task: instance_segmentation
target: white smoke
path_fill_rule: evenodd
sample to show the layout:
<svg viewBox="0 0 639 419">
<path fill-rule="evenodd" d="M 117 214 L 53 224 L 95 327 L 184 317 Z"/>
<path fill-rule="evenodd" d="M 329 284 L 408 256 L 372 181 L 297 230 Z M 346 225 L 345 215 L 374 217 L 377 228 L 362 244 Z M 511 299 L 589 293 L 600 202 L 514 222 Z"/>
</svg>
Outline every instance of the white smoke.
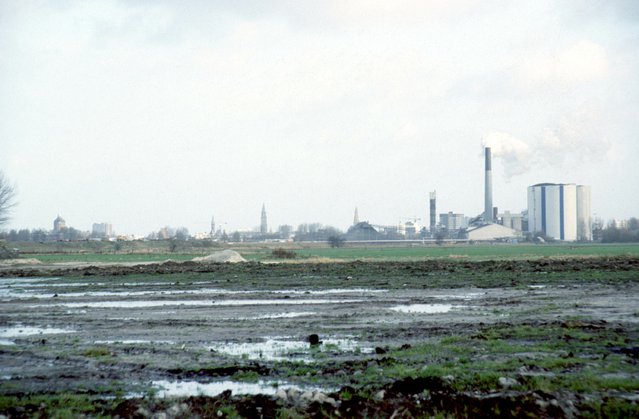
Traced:
<svg viewBox="0 0 639 419">
<path fill-rule="evenodd" d="M 611 147 L 611 142 L 601 132 L 601 125 L 593 114 L 589 112 L 583 112 L 569 118 L 564 118 L 550 128 L 545 129 L 540 141 L 538 149 L 539 159 L 549 165 L 562 165 L 569 161 L 580 162 L 594 161 L 605 156 Z"/>
<path fill-rule="evenodd" d="M 594 161 L 604 158 L 612 146 L 611 141 L 601 133 L 601 123 L 593 112 L 582 111 L 578 114 L 563 118 L 552 126 L 545 128 L 537 138 L 531 141 L 524 141 L 508 133 L 493 131 L 485 135 L 481 140 L 482 147 L 491 147 L 493 157 L 501 161 L 504 169 L 504 175 L 508 181 L 513 176 L 524 174 L 534 167 L 552 166 L 560 167 Z"/>
<path fill-rule="evenodd" d="M 487 147 L 491 147 L 491 152 L 493 157 L 500 159 L 503 165 L 506 178 L 509 179 L 513 176 L 522 174 L 530 170 L 532 161 L 532 150 L 529 144 L 506 133 L 494 131 L 484 136 L 482 140 L 482 148 Z"/>
</svg>

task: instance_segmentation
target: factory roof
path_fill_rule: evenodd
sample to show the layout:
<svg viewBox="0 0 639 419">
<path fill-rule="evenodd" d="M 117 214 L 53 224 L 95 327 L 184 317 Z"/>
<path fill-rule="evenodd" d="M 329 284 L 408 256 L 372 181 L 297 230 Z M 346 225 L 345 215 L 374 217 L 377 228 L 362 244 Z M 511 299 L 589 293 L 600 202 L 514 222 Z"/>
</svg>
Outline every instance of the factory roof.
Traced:
<svg viewBox="0 0 639 419">
<path fill-rule="evenodd" d="M 516 230 L 503 226 L 499 224 L 485 224 L 480 226 L 468 229 L 468 238 L 471 240 L 489 240 L 487 241 L 502 239 L 510 239 L 515 238 L 520 236 Z"/>
</svg>

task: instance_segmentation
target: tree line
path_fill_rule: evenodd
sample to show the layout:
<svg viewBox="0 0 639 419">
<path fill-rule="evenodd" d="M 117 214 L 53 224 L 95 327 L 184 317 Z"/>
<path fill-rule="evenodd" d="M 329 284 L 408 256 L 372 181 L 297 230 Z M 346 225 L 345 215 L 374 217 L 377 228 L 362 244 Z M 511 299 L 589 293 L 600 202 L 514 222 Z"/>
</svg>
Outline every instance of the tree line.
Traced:
<svg viewBox="0 0 639 419">
<path fill-rule="evenodd" d="M 595 236 L 600 238 L 601 242 L 606 243 L 628 243 L 639 242 L 639 219 L 633 217 L 625 222 L 620 223 L 618 222 L 612 221 L 598 231 L 596 230 L 593 232 Z"/>
</svg>

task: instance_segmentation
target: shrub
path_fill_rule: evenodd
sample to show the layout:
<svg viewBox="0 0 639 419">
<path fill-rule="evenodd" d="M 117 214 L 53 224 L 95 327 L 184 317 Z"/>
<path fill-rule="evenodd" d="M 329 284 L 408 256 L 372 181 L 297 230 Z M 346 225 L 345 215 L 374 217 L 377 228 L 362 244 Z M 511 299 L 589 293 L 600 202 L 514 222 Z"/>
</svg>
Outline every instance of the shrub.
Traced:
<svg viewBox="0 0 639 419">
<path fill-rule="evenodd" d="M 336 248 L 343 247 L 345 240 L 343 236 L 335 235 L 330 235 L 332 236 L 328 237 L 328 242 L 332 248 Z"/>
<path fill-rule="evenodd" d="M 273 250 L 272 251 L 272 256 L 277 258 L 286 259 L 292 259 L 296 257 L 298 255 L 293 251 L 287 250 L 282 248 L 278 248 Z"/>
</svg>

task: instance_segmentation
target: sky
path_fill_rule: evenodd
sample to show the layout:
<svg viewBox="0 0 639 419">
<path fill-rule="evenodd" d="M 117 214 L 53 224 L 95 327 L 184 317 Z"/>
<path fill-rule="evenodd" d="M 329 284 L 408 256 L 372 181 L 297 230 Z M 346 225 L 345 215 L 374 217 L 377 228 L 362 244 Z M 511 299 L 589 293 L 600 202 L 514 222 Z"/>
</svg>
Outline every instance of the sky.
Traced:
<svg viewBox="0 0 639 419">
<path fill-rule="evenodd" d="M 191 233 L 209 231 L 211 218 L 228 231 L 259 227 L 262 203 L 266 206 L 270 226 L 315 222 L 347 229 L 357 206 L 360 219 L 383 225 L 416 218 L 427 224 L 429 191 L 437 191 L 437 213 L 453 212 L 474 216 L 483 212 L 483 145 L 493 147 L 493 203 L 501 210 L 520 211 L 527 208 L 527 187 L 542 181 L 591 185 L 593 215 L 607 220 L 639 216 L 639 2 L 632 0 L 515 1 L 511 0 L 381 0 L 111 1 L 18 1 L 0 0 L 0 169 L 15 185 L 18 203 L 6 228 L 51 228 L 58 214 L 72 227 L 88 231 L 95 222 L 110 222 L 117 233 L 145 235 L 164 226 L 187 227 Z"/>
</svg>

